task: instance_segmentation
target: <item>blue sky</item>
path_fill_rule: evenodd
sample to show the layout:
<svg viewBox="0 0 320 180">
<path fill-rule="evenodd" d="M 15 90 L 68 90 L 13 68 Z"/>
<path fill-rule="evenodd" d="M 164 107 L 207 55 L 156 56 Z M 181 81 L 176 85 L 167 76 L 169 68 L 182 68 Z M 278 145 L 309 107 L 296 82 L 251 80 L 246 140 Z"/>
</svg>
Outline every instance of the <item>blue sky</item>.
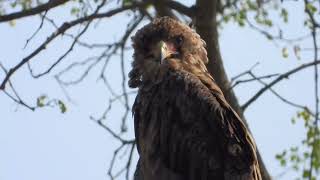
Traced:
<svg viewBox="0 0 320 180">
<path fill-rule="evenodd" d="M 68 87 L 68 91 L 74 102 L 68 102 L 61 89 L 55 80 L 53 76 L 67 65 L 98 54 L 100 50 L 92 51 L 79 47 L 47 76 L 39 79 L 34 79 L 29 75 L 26 67 L 19 70 L 12 78 L 13 83 L 23 99 L 27 102 L 33 104 L 40 95 L 45 94 L 49 97 L 62 99 L 68 107 L 67 113 L 61 114 L 58 108 L 42 108 L 32 112 L 16 104 L 1 92 L 0 95 L 0 180 L 37 180 L 76 179 L 80 180 L 93 179 L 99 180 L 107 179 L 107 169 L 114 150 L 118 144 L 106 131 L 90 120 L 89 116 L 99 117 L 107 107 L 110 96 L 105 87 L 97 78 L 99 68 L 95 68 L 83 82 L 77 86 Z M 280 43 L 276 45 L 255 31 L 247 27 L 241 28 L 232 24 L 227 24 L 220 31 L 220 44 L 225 67 L 230 78 L 248 69 L 256 63 L 261 63 L 254 69 L 255 73 L 261 75 L 284 72 L 298 65 L 312 60 L 310 54 L 302 53 L 302 60 L 297 60 L 290 49 L 288 59 L 281 58 L 281 50 L 284 45 Z M 291 117 L 295 115 L 297 109 L 292 108 L 282 102 L 268 91 L 249 107 L 245 114 L 262 156 L 271 174 L 275 176 L 285 171 L 274 158 L 275 154 L 293 145 L 299 145 L 304 135 L 303 123 L 299 122 L 295 125 L 291 125 Z M 37 47 L 55 29 L 47 25 L 29 45 L 26 49 L 23 49 L 26 39 L 32 35 L 40 21 L 38 16 L 17 21 L 15 27 L 11 27 L 7 24 L 0 24 L 0 61 L 7 67 L 11 67 Z M 276 85 L 274 89 L 287 98 L 301 104 L 313 106 L 313 88 L 312 69 L 308 69 L 291 77 L 289 81 L 284 81 Z M 129 19 L 124 12 L 113 19 L 106 19 L 100 22 L 98 28 L 90 28 L 88 33 L 80 39 L 89 42 L 113 42 L 120 37 Z M 70 44 L 71 39 L 58 37 L 47 49 L 32 60 L 32 65 L 36 72 L 42 72 L 54 62 Z M 285 28 L 285 32 L 291 37 L 307 32 L 302 28 L 304 15 L 300 4 L 296 2 L 288 2 L 290 16 L 289 23 Z M 112 85 L 117 91 L 121 91 L 119 69 L 119 57 L 114 57 L 108 67 L 106 73 Z M 262 87 L 257 82 L 238 86 L 235 90 L 240 102 L 244 103 Z M 119 130 L 119 121 L 123 111 L 120 105 L 116 104 L 108 116 L 106 123 L 115 130 Z M 50 17 L 54 17 L 60 21 L 64 19 L 71 19 L 65 9 L 61 8 L 48 13 Z M 126 53 L 126 71 L 130 69 L 132 51 Z M 67 75 L 66 78 L 77 78 L 82 69 L 77 69 Z M 293 173 L 289 173 L 280 179 L 290 180 L 297 176 Z M 128 124 L 130 137 L 133 125 L 130 118 Z M 312 47 L 307 40 L 303 45 Z M 73 28 L 71 32 L 77 32 L 80 28 Z M 0 72 L 0 80 L 5 75 Z M 132 104 L 134 96 L 130 100 Z"/>
</svg>

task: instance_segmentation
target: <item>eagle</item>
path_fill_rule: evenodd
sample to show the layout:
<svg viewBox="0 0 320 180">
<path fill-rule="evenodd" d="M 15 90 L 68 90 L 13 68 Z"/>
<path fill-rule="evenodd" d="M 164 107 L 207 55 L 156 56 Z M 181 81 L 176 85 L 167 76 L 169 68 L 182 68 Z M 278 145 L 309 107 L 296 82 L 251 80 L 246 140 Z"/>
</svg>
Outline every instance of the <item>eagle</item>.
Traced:
<svg viewBox="0 0 320 180">
<path fill-rule="evenodd" d="M 138 89 L 138 93 L 132 108 L 136 141 L 139 158 L 135 175 L 135 179 L 144 180 L 261 180 L 255 145 L 254 140 L 238 115 L 229 104 L 214 79 L 209 73 L 206 67 L 208 60 L 205 41 L 192 29 L 186 24 L 168 17 L 162 17 L 156 19 L 143 27 L 132 37 L 134 52 L 133 56 L 132 69 L 129 73 L 129 87 Z"/>
</svg>

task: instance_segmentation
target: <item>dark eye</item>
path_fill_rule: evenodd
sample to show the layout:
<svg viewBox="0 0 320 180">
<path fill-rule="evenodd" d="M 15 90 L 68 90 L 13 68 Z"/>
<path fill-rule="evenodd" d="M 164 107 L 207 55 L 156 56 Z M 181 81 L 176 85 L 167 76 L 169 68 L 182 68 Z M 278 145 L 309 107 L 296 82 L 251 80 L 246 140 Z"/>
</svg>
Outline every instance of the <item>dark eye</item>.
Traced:
<svg viewBox="0 0 320 180">
<path fill-rule="evenodd" d="M 182 45 L 183 41 L 183 37 L 181 36 L 177 36 L 175 39 L 177 45 L 180 46 Z"/>
</svg>

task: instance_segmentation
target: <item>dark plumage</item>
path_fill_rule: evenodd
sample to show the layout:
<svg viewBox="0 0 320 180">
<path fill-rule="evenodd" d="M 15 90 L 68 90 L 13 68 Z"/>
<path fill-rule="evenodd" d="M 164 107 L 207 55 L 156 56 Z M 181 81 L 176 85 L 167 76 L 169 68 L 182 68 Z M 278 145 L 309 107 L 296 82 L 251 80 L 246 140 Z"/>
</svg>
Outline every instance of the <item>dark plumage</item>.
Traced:
<svg viewBox="0 0 320 180">
<path fill-rule="evenodd" d="M 164 16 L 156 20 L 139 30 L 133 38 L 134 56 L 133 66 L 129 76 L 129 87 L 138 87 L 139 91 L 133 107 L 136 140 L 140 158 L 136 174 L 139 180 L 261 180 L 254 141 L 239 117 L 225 100 L 222 92 L 208 72 L 205 65 L 208 61 L 204 42 L 197 33 L 184 24 Z"/>
</svg>

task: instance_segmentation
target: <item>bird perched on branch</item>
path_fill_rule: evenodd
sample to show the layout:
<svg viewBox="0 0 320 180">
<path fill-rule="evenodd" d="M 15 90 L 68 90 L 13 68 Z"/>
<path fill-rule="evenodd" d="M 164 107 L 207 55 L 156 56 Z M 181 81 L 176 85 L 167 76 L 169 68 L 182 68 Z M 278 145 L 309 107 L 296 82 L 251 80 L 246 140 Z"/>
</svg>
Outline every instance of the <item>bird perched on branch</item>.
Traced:
<svg viewBox="0 0 320 180">
<path fill-rule="evenodd" d="M 205 65 L 208 61 L 205 43 L 196 32 L 184 24 L 168 17 L 164 17 L 155 20 L 138 31 L 133 38 L 134 58 L 129 76 L 129 86 L 139 89 L 133 108 L 135 131 L 137 146 L 140 157 L 136 172 L 138 179 L 143 180 L 261 180 L 255 144 L 250 134 L 240 118 L 227 102 L 221 90 L 207 70 Z"/>
</svg>

